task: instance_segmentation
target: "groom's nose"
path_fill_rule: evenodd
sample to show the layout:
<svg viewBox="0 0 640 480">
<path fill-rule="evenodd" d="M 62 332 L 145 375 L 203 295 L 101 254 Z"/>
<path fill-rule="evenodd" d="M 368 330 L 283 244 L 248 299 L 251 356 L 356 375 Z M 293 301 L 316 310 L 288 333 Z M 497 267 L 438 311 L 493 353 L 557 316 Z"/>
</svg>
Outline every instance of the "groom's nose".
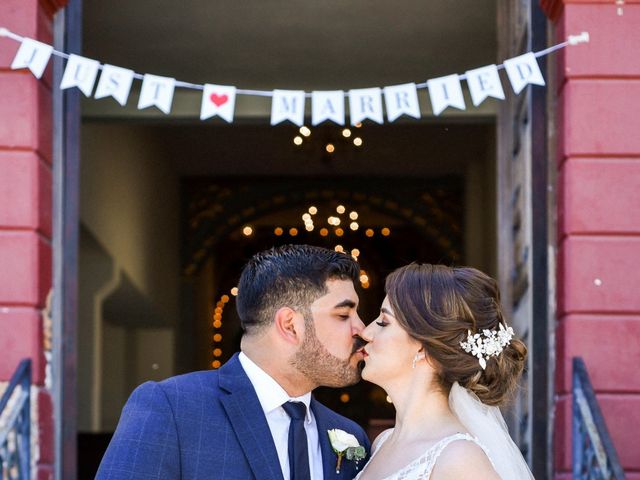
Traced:
<svg viewBox="0 0 640 480">
<path fill-rule="evenodd" d="M 353 318 L 351 328 L 352 332 L 352 336 L 359 335 L 364 330 L 365 326 L 358 314 L 356 313 Z"/>
</svg>

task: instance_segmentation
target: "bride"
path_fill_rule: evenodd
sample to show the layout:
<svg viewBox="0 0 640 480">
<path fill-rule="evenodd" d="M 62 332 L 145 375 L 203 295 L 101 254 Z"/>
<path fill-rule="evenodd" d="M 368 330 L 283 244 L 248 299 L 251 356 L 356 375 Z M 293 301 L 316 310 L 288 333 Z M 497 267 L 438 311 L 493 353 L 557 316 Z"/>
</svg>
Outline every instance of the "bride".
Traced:
<svg viewBox="0 0 640 480">
<path fill-rule="evenodd" d="M 396 409 L 395 428 L 384 431 L 374 442 L 370 459 L 356 480 L 411 480 L 482 479 L 521 480 L 534 478 L 520 452 L 510 437 L 498 407 L 506 402 L 515 389 L 525 363 L 526 346 L 513 337 L 513 331 L 503 320 L 496 281 L 474 268 L 451 268 L 446 266 L 410 264 L 395 271 L 386 280 L 386 297 L 382 304 L 380 316 L 363 331 L 365 363 L 362 378 L 384 387 Z"/>
</svg>

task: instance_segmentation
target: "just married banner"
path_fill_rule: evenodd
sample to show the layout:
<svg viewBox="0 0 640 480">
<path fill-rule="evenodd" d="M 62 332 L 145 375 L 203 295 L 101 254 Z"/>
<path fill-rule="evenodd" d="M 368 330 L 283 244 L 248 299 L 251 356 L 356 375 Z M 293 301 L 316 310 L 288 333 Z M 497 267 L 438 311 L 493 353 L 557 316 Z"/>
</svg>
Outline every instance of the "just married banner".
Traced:
<svg viewBox="0 0 640 480">
<path fill-rule="evenodd" d="M 235 86 L 211 84 L 194 84 L 159 75 L 137 73 L 132 70 L 99 62 L 93 59 L 57 51 L 50 45 L 16 34 L 0 27 L 0 36 L 10 38 L 21 44 L 11 65 L 12 69 L 28 68 L 36 78 L 41 78 L 53 54 L 67 60 L 59 89 L 78 88 L 86 96 L 98 99 L 111 97 L 122 106 L 127 104 L 134 80 L 142 81 L 137 109 L 154 107 L 166 114 L 170 113 L 176 87 L 202 91 L 200 117 L 203 121 L 217 116 L 230 124 L 234 121 L 236 95 L 252 95 L 272 98 L 271 111 L 271 126 L 287 121 L 302 127 L 304 122 L 306 102 L 311 100 L 311 122 L 314 126 L 327 121 L 343 126 L 346 122 L 346 101 L 349 107 L 349 122 L 354 125 L 366 120 L 381 124 L 385 122 L 392 122 L 404 115 L 417 119 L 421 118 L 418 90 L 426 90 L 434 115 L 439 115 L 448 108 L 467 109 L 461 82 L 466 82 L 473 106 L 477 107 L 489 97 L 501 100 L 506 99 L 499 71 L 504 70 L 511 89 L 518 94 L 529 85 L 546 85 L 537 59 L 566 46 L 589 42 L 588 32 L 571 36 L 564 42 L 538 52 L 530 52 L 506 60 L 500 65 L 493 64 L 469 70 L 462 74 L 453 74 L 427 80 L 423 83 L 407 83 L 398 85 L 360 89 L 327 91 L 279 90 L 268 91 L 239 89 Z"/>
</svg>

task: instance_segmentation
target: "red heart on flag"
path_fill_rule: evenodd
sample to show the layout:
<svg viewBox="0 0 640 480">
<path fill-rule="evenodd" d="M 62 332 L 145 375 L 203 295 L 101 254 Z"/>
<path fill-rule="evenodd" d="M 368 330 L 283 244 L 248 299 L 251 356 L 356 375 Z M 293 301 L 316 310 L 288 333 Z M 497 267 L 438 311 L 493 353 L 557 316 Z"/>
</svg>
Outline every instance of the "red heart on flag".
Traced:
<svg viewBox="0 0 640 480">
<path fill-rule="evenodd" d="M 221 95 L 215 94 L 217 93 L 212 93 L 210 96 L 210 100 L 218 107 L 226 103 L 229 99 L 228 95 L 225 94 Z"/>
</svg>

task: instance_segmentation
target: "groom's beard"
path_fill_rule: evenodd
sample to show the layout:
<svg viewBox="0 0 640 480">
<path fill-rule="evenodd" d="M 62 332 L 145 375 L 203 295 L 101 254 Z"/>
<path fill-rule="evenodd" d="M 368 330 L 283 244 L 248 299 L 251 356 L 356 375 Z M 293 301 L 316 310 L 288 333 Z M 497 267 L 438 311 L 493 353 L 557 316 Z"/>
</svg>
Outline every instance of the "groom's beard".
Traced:
<svg viewBox="0 0 640 480">
<path fill-rule="evenodd" d="M 305 338 L 300 348 L 293 357 L 292 364 L 295 368 L 319 386 L 342 387 L 355 384 L 361 379 L 361 370 L 358 364 L 354 366 L 352 358 L 359 348 L 359 344 L 355 343 L 349 358 L 341 359 L 331 354 L 320 341 L 317 337 L 312 319 L 308 320 L 305 314 Z"/>
</svg>

